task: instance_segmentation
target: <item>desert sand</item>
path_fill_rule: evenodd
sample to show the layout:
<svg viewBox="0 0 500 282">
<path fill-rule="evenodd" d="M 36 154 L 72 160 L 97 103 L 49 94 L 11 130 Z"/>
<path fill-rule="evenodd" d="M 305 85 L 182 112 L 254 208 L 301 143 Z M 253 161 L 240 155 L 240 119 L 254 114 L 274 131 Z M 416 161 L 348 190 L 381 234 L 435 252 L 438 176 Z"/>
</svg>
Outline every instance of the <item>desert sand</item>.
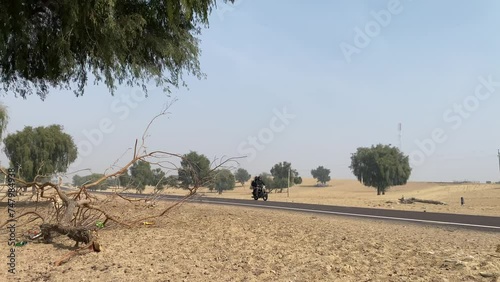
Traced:
<svg viewBox="0 0 500 282">
<path fill-rule="evenodd" d="M 52 245 L 34 241 L 17 248 L 16 275 L 7 274 L 8 247 L 6 243 L 0 249 L 4 270 L 0 271 L 0 281 L 228 281 L 500 281 L 500 233 L 467 230 L 450 227 L 431 226 L 366 219 L 312 214 L 193 203 L 186 203 L 161 218 L 154 220 L 154 224 L 129 229 L 110 226 L 98 231 L 103 251 L 96 253 L 89 253 L 74 257 L 59 267 L 53 263 L 73 249 L 73 242 L 64 236 L 57 237 Z M 271 193 L 269 201 L 282 201 L 417 210 L 471 214 L 500 215 L 500 185 L 456 185 L 429 183 L 410 183 L 404 186 L 391 188 L 385 195 L 377 196 L 375 190 L 364 186 L 353 180 L 333 180 L 330 187 L 318 188 L 312 179 L 306 179 L 303 184 L 290 188 L 290 197 L 285 193 Z M 154 208 L 146 208 L 144 203 L 131 203 L 117 198 L 115 203 L 107 208 L 114 214 L 122 218 L 156 214 L 172 202 L 158 202 Z M 221 195 L 201 189 L 200 194 L 207 196 L 250 199 L 250 191 L 247 185 Z M 449 205 L 440 206 L 425 204 L 404 205 L 393 203 L 403 195 L 407 198 L 413 197 L 443 201 Z M 41 223 L 36 221 L 16 229 L 18 239 L 29 228 Z M 166 194 L 185 194 L 182 189 L 165 189 Z M 0 218 L 3 223 L 8 216 L 4 204 Z M 7 232 L 4 227 L 0 234 L 7 241 Z M 460 206 L 460 197 L 465 197 L 465 206 Z"/>
<path fill-rule="evenodd" d="M 302 184 L 291 187 L 289 193 L 284 189 L 282 193 L 271 193 L 268 201 L 275 201 L 331 205 L 365 207 L 421 211 L 449 213 L 500 216 L 500 184 L 463 184 L 420 182 L 410 182 L 406 185 L 392 187 L 383 195 L 377 196 L 374 188 L 366 187 L 355 180 L 333 180 L 328 183 L 329 187 L 315 187 L 316 181 L 310 178 L 305 178 Z M 245 199 L 251 199 L 251 191 L 247 182 L 243 188 L 239 183 L 233 191 L 225 191 L 220 195 L 207 189 L 200 189 L 197 193 L 210 197 L 215 197 Z M 436 200 L 446 203 L 446 205 L 436 205 L 416 203 L 412 204 L 398 204 L 398 199 L 402 197 L 409 198 L 413 197 L 426 200 Z M 164 189 L 163 194 L 185 195 L 186 191 L 179 189 L 169 189 Z M 152 193 L 153 189 L 148 187 L 143 193 Z M 461 205 L 460 197 L 464 197 L 465 205 Z"/>
<path fill-rule="evenodd" d="M 180 281 L 372 281 L 498 281 L 495 275 L 500 275 L 500 239 L 498 233 L 493 233 L 399 223 L 389 223 L 375 220 L 346 218 L 335 216 L 315 215 L 293 212 L 269 211 L 258 209 L 186 203 L 160 219 L 155 220 L 154 224 L 131 229 L 115 228 L 104 228 L 98 233 L 103 250 L 98 253 L 89 253 L 74 257 L 59 267 L 52 264 L 72 249 L 73 242 L 63 236 L 57 237 L 53 244 L 31 242 L 17 249 L 17 275 L 8 274 L 6 263 L 2 263 L 4 270 L 0 272 L 0 281 Z M 111 208 L 114 214 L 154 214 L 170 203 L 159 202 L 157 206 L 149 209 L 140 204 L 131 204 L 121 201 Z M 3 244 L 0 256 L 7 261 L 7 245 Z M 19 234 L 30 226 L 18 227 Z M 1 213 L 0 219 L 5 220 L 5 213 Z"/>
</svg>

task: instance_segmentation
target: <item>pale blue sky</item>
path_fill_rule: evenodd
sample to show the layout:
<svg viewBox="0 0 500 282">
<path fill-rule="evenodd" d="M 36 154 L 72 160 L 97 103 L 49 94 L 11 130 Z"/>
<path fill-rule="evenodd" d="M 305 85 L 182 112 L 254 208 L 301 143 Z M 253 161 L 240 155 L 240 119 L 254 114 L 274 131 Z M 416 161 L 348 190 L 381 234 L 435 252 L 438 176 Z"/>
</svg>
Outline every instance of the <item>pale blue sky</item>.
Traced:
<svg viewBox="0 0 500 282">
<path fill-rule="evenodd" d="M 249 152 L 250 145 L 241 143 L 269 126 L 274 109 L 281 111 L 284 107 L 295 117 L 252 157 L 239 163 L 252 174 L 268 171 L 277 162 L 289 160 L 302 176 L 310 177 L 310 170 L 320 165 L 332 169 L 332 178 L 354 178 L 349 168 L 351 154 L 359 147 L 380 143 L 398 145 L 398 122 L 403 126 L 403 152 L 413 155 L 418 148 L 415 141 L 431 137 L 434 129 L 441 128 L 447 138 L 418 165 L 414 165 L 411 181 L 500 180 L 497 153 L 500 143 L 499 119 L 500 85 L 494 86 L 492 94 L 477 105 L 456 129 L 454 121 L 444 119 L 443 114 L 457 104 L 472 100 L 480 76 L 500 82 L 500 39 L 498 31 L 500 27 L 500 1 L 446 1 L 400 0 L 400 13 L 392 15 L 388 24 L 373 35 L 369 44 L 347 61 L 340 47 L 341 43 L 354 45 L 355 28 L 365 29 L 374 20 L 372 11 L 387 10 L 389 1 L 317 1 L 313 3 L 295 0 L 241 0 L 232 10 L 223 4 L 212 14 L 210 28 L 203 31 L 201 65 L 208 78 L 203 80 L 188 78 L 189 89 L 174 89 L 173 95 L 179 99 L 170 109 L 171 115 L 158 121 L 152 129 L 148 147 L 182 154 L 194 150 L 211 157 L 238 156 Z M 138 90 L 122 87 L 113 98 L 104 86 L 89 85 L 83 97 L 76 98 L 70 91 L 53 91 L 43 103 L 36 95 L 25 100 L 11 96 L 1 99 L 8 107 L 11 118 L 7 132 L 19 131 L 26 125 L 36 126 L 60 123 L 79 145 L 88 140 L 83 132 L 98 128 L 103 119 L 110 119 L 115 130 L 103 134 L 102 142 L 91 146 L 91 153 L 81 157 L 73 169 L 91 168 L 95 172 L 103 171 L 140 137 L 149 120 L 160 111 L 167 98 L 158 90 L 151 90 L 149 97 L 132 108 L 118 100 Z M 485 95 L 487 88 L 483 87 L 478 93 Z M 2 152 L 2 163 L 8 161 Z"/>
</svg>

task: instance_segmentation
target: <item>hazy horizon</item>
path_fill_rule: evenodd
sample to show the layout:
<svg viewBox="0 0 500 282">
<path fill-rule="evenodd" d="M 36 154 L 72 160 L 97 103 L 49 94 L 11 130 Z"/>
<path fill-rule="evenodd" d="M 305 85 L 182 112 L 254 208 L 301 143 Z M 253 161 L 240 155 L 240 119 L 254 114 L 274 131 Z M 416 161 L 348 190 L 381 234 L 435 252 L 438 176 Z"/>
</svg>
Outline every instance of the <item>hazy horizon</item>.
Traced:
<svg viewBox="0 0 500 282">
<path fill-rule="evenodd" d="M 500 134 L 496 120 L 500 117 L 497 107 L 500 94 L 500 39 L 495 36 L 500 20 L 495 13 L 500 7 L 497 1 L 468 2 L 446 1 L 333 1 L 311 4 L 301 1 L 276 1 L 270 2 L 241 0 L 233 7 L 223 4 L 211 15 L 210 29 L 203 30 L 200 62 L 207 79 L 186 78 L 189 88 L 172 89 L 172 97 L 168 98 L 158 89 L 150 89 L 148 98 L 144 98 L 140 88 L 119 87 L 113 97 L 104 85 L 94 86 L 91 78 L 83 97 L 77 97 L 70 91 L 52 90 L 44 102 L 36 95 L 24 100 L 10 93 L 0 101 L 7 106 L 10 119 L 5 135 L 21 130 L 26 126 L 44 126 L 61 123 L 67 133 L 72 135 L 82 154 L 69 171 L 87 168 L 102 173 L 140 138 L 149 121 L 160 111 L 166 102 L 178 99 L 169 110 L 171 114 L 158 120 L 151 129 L 147 145 L 148 149 L 184 154 L 192 150 L 204 154 L 211 159 L 215 157 L 250 155 L 239 163 L 252 174 L 267 172 L 278 162 L 287 161 L 304 177 L 311 177 L 310 170 L 321 165 L 330 169 L 333 179 L 355 179 L 348 167 L 351 155 L 356 149 L 381 143 L 399 146 L 398 124 L 402 123 L 402 151 L 410 156 L 413 170 L 409 181 L 500 181 L 497 151 L 500 147 Z M 102 132 L 102 140 L 92 140 L 92 132 Z M 1 162 L 7 165 L 2 143 Z M 104 123 L 104 130 L 99 130 L 100 123 Z"/>
</svg>

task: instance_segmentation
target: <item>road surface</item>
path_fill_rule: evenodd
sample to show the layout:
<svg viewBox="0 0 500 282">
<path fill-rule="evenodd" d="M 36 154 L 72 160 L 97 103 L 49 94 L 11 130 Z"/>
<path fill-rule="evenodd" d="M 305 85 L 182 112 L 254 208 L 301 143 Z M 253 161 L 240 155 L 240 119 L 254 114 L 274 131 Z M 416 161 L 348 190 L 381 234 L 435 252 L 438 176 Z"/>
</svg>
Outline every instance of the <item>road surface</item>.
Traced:
<svg viewBox="0 0 500 282">
<path fill-rule="evenodd" d="M 432 225 L 438 225 L 457 228 L 463 228 L 486 231 L 496 232 L 500 232 L 500 217 L 469 215 L 439 213 L 408 211 L 371 208 L 351 207 L 323 205 L 283 202 L 273 202 L 272 198 L 266 202 L 260 199 L 256 201 L 252 199 L 250 200 L 219 198 L 215 198 L 202 196 L 194 196 L 189 202 L 224 205 L 271 209 L 319 214 L 345 216 L 377 219 L 381 220 L 406 222 L 410 223 Z M 147 194 L 121 193 L 124 197 L 142 198 L 151 197 Z M 180 200 L 183 196 L 161 195 L 158 199 L 167 200 Z M 95 192 L 93 193 L 105 194 L 107 192 Z"/>
</svg>

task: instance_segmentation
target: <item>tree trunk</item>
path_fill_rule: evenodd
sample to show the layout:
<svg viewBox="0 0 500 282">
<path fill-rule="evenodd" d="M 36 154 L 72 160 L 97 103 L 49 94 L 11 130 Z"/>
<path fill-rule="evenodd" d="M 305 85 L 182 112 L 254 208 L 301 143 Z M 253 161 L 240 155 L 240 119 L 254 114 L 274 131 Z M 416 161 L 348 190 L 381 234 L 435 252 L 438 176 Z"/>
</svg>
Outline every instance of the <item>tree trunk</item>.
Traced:
<svg viewBox="0 0 500 282">
<path fill-rule="evenodd" d="M 381 190 L 380 192 L 381 189 L 378 187 L 377 188 L 377 195 L 380 195 Z"/>
<path fill-rule="evenodd" d="M 76 247 L 80 243 L 88 244 L 94 239 L 92 233 L 88 228 L 84 227 L 77 227 L 63 226 L 56 224 L 50 224 L 44 223 L 40 226 L 43 239 L 45 243 L 52 243 L 52 232 L 55 232 L 64 235 L 68 236 L 72 240 L 76 241 Z"/>
</svg>

